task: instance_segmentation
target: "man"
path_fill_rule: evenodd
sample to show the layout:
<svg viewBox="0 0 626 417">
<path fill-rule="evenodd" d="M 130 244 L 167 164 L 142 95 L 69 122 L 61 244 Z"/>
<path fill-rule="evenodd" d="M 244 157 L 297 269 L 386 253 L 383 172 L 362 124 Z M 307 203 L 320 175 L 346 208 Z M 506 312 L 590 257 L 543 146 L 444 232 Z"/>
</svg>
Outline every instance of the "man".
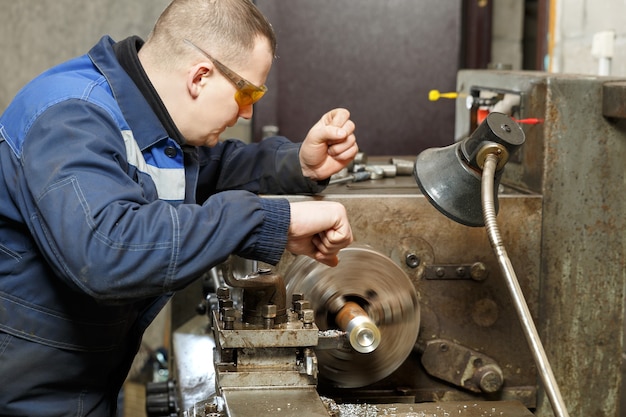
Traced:
<svg viewBox="0 0 626 417">
<path fill-rule="evenodd" d="M 337 264 L 337 252 L 352 242 L 352 234 L 343 205 L 325 201 L 293 203 L 281 198 L 260 198 L 259 193 L 316 193 L 324 188 L 326 179 L 350 162 L 357 153 L 354 126 L 346 109 L 333 109 L 314 125 L 300 145 L 278 136 L 250 146 L 234 140 L 219 142 L 219 135 L 240 117 L 251 118 L 253 103 L 261 97 L 277 44 L 270 25 L 249 0 L 174 0 L 160 17 L 146 43 L 135 36 L 117 43 L 105 36 L 89 53 L 49 70 L 25 86 L 0 119 L 0 416 L 114 416 L 116 399 L 145 329 L 171 295 L 232 254 L 276 264 L 285 250 L 306 255 L 331 266 Z"/>
</svg>

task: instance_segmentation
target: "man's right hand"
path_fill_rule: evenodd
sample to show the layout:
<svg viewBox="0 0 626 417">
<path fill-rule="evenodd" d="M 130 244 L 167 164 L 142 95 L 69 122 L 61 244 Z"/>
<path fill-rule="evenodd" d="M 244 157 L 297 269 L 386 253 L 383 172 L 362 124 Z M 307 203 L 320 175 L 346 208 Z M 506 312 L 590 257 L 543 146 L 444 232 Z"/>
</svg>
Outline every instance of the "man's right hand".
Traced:
<svg viewBox="0 0 626 417">
<path fill-rule="evenodd" d="M 337 252 L 354 241 L 352 232 L 344 206 L 340 203 L 328 201 L 307 201 L 290 203 L 291 211 L 291 219 L 286 250 L 296 255 L 306 255 L 320 262 L 330 266 L 336 266 L 338 262 Z"/>
</svg>

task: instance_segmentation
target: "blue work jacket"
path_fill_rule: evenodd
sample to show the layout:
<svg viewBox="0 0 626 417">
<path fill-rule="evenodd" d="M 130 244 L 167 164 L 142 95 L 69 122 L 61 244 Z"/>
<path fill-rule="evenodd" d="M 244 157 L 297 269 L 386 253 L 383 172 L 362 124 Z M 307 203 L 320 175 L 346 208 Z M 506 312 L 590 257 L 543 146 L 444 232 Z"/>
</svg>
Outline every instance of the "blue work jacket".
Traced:
<svg viewBox="0 0 626 417">
<path fill-rule="evenodd" d="M 212 148 L 197 148 L 178 143 L 169 136 L 141 93 L 117 61 L 110 37 L 104 37 L 89 53 L 48 70 L 23 88 L 0 118 L 0 379 L 0 415 L 64 416 L 114 415 L 116 397 L 138 348 L 142 334 L 172 292 L 180 289 L 232 254 L 276 264 L 285 248 L 290 217 L 287 199 L 261 197 L 257 194 L 316 193 L 324 186 L 302 176 L 298 157 L 299 145 L 279 136 L 248 145 L 236 140 L 225 141 Z"/>
</svg>

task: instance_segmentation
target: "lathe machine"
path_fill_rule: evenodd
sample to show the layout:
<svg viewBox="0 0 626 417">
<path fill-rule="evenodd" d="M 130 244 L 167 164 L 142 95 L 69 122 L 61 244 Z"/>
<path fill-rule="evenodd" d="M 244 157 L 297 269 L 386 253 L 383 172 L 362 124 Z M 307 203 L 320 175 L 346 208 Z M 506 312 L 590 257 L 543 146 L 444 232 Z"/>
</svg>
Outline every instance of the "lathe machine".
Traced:
<svg viewBox="0 0 626 417">
<path fill-rule="evenodd" d="M 286 253 L 276 268 L 234 258 L 173 299 L 172 380 L 147 387 L 149 416 L 457 416 L 552 416 L 553 412 L 541 373 L 484 227 L 462 224 L 443 215 L 419 189 L 411 168 L 407 176 L 397 164 L 395 175 L 331 184 L 321 196 L 290 196 L 295 201 L 308 198 L 336 200 L 346 205 L 356 242 L 341 252 L 339 266 L 332 268 Z M 524 72 L 467 70 L 458 73 L 454 143 L 472 134 L 491 112 L 501 112 L 518 122 L 526 141 L 505 165 L 497 189 L 497 220 L 508 255 L 569 412 L 581 416 L 618 416 L 622 387 L 626 229 L 624 204 L 626 151 L 626 80 L 613 78 Z M 393 164 L 393 159 L 380 157 L 361 162 L 374 174 L 379 166 Z M 440 176 L 450 176 L 449 166 L 440 166 Z M 194 312 L 199 300 L 204 310 L 199 316 Z"/>
</svg>

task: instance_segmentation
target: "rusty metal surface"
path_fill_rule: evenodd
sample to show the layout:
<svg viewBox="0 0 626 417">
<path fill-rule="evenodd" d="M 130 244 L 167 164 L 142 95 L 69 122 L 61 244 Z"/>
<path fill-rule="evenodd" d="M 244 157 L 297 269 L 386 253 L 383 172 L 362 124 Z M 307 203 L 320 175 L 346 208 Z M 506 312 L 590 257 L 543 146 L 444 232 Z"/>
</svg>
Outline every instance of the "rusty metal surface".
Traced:
<svg viewBox="0 0 626 417">
<path fill-rule="evenodd" d="M 515 118 L 536 117 L 544 123 L 524 126 L 526 141 L 519 158 L 506 164 L 497 223 L 567 405 L 571 413 L 592 416 L 618 416 L 621 395 L 624 327 L 624 283 L 626 279 L 626 208 L 622 197 L 626 180 L 626 122 L 619 111 L 606 111 L 605 103 L 624 104 L 622 82 L 620 78 L 503 71 L 460 71 L 457 90 L 463 94 L 476 87 L 516 92 L 521 98 Z M 445 218 L 424 199 L 412 177 L 396 177 L 328 187 L 322 195 L 313 197 L 289 196 L 289 200 L 328 199 L 342 202 L 346 206 L 357 244 L 366 244 L 392 259 L 407 275 L 416 289 L 420 307 L 420 327 L 417 342 L 407 360 L 391 375 L 369 386 L 347 389 L 320 383 L 318 393 L 342 403 L 355 404 L 355 399 L 394 407 L 393 411 L 405 416 L 435 414 L 437 406 L 451 407 L 452 413 L 469 413 L 473 403 L 497 408 L 497 415 L 520 415 L 553 416 L 551 407 L 538 382 L 535 366 L 484 229 L 465 227 Z M 453 370 L 474 372 L 471 362 L 457 360 L 463 352 L 497 365 L 502 371 L 503 387 L 494 394 L 477 393 L 462 387 Z M 454 342 L 455 361 L 442 355 L 438 368 L 429 372 L 421 361 L 424 351 L 442 343 Z M 470 117 L 464 102 L 457 101 L 456 138 L 469 133 Z M 283 275 L 295 258 L 286 252 L 276 270 Z M 497 407 L 508 399 L 519 401 L 514 409 L 501 413 Z M 480 279 L 466 279 L 472 265 L 480 265 Z M 338 346 L 341 335 L 328 341 L 329 347 Z"/>
<path fill-rule="evenodd" d="M 488 356 L 459 345 L 451 340 L 437 339 L 427 341 L 422 352 L 422 363 L 429 374 L 474 392 L 494 393 L 501 389 L 503 382 L 502 371 L 497 363 Z"/>
<path fill-rule="evenodd" d="M 221 346 L 225 348 L 242 348 L 247 347 L 251 348 L 272 347 L 278 346 L 285 347 L 316 346 L 318 338 L 318 329 L 314 326 L 310 328 L 304 328 L 301 322 L 297 321 L 290 321 L 272 329 L 263 329 L 262 327 L 245 324 L 240 321 L 236 321 L 232 330 L 226 330 L 219 326 L 219 320 L 214 319 L 217 337 Z"/>
<path fill-rule="evenodd" d="M 427 374 L 420 361 L 420 350 L 428 340 L 449 339 L 493 358 L 503 370 L 504 388 L 488 399 L 515 399 L 532 408 L 536 402 L 536 370 L 504 282 L 493 254 L 484 229 L 462 226 L 444 217 L 428 203 L 411 177 L 398 177 L 355 184 L 376 188 L 354 189 L 345 185 L 329 188 L 321 197 L 288 197 L 295 201 L 307 198 L 330 199 L 342 202 L 346 207 L 357 243 L 367 244 L 389 257 L 407 273 L 418 292 L 421 316 L 420 332 L 414 351 L 398 370 L 382 381 L 362 388 L 347 390 L 321 384 L 319 388 L 322 394 L 328 393 L 348 401 L 352 398 L 367 398 L 388 403 L 390 397 L 400 396 L 411 402 L 443 400 L 474 401 L 488 397 L 446 383 Z M 505 194 L 500 197 L 500 211 L 498 217 L 504 241 L 534 317 L 539 317 L 539 272 L 541 240 L 541 213 L 542 199 L 539 195 Z M 438 280 L 426 279 L 426 272 L 433 265 L 471 265 L 477 262 L 484 264 L 486 280 Z M 294 257 L 286 253 L 277 268 L 279 273 L 285 273 Z M 407 254 L 413 255 L 410 260 L 419 259 L 418 265 L 407 261 Z"/>
<path fill-rule="evenodd" d="M 618 81 L 616 82 L 607 82 L 603 84 L 602 93 L 602 113 L 605 117 L 614 118 L 619 118 L 623 119 L 626 118 L 626 81 Z"/>
<path fill-rule="evenodd" d="M 623 195 L 625 181 L 626 141 L 626 121 L 621 117 L 626 97 L 623 78 L 528 72 L 482 71 L 460 71 L 457 83 L 460 94 L 479 87 L 518 91 L 522 98 L 520 110 L 515 116 L 520 118 L 535 117 L 545 120 L 542 124 L 525 127 L 527 141 L 519 164 L 508 163 L 503 181 L 539 193 L 543 197 L 542 215 L 539 288 L 542 295 L 539 301 L 540 315 L 536 323 L 569 410 L 580 415 L 599 416 L 618 415 L 621 394 L 624 326 L 624 283 L 626 279 L 625 209 Z M 459 135 L 467 130 L 470 120 L 463 103 L 457 102 L 456 130 Z M 536 412 L 536 416 L 552 416 L 552 409 L 543 395 Z"/>
<path fill-rule="evenodd" d="M 378 382 L 359 388 L 339 388 L 328 382 L 318 384 L 318 393 L 346 402 L 363 401 L 382 404 L 460 401 L 468 404 L 487 399 L 491 401 L 516 400 L 528 408 L 536 406 L 536 370 L 484 230 L 460 225 L 444 217 L 428 203 L 411 177 L 397 177 L 367 182 L 378 187 L 362 192 L 344 185 L 330 189 L 323 195 L 314 197 L 289 196 L 291 200 L 311 199 L 330 199 L 342 202 L 348 211 L 357 243 L 368 245 L 386 256 L 407 275 L 417 293 L 420 309 L 420 327 L 417 341 L 407 359 L 394 372 Z M 500 199 L 501 208 L 498 217 L 503 238 L 533 314 L 537 317 L 539 313 L 539 277 L 542 197 L 534 194 L 517 194 L 503 194 Z M 476 357 L 485 358 L 502 370 L 503 387 L 494 394 L 478 393 L 454 383 L 444 382 L 442 375 L 431 375 L 422 364 L 421 354 L 431 341 L 449 340 Z M 467 268 L 480 264 L 480 279 L 428 279 L 428 271 L 437 266 Z M 474 363 L 462 363 L 442 356 L 441 369 L 446 368 L 452 375 L 455 371 L 466 372 Z M 296 258 L 286 253 L 275 270 L 284 275 Z M 341 278 L 337 277 L 337 285 L 341 285 Z"/>
</svg>

